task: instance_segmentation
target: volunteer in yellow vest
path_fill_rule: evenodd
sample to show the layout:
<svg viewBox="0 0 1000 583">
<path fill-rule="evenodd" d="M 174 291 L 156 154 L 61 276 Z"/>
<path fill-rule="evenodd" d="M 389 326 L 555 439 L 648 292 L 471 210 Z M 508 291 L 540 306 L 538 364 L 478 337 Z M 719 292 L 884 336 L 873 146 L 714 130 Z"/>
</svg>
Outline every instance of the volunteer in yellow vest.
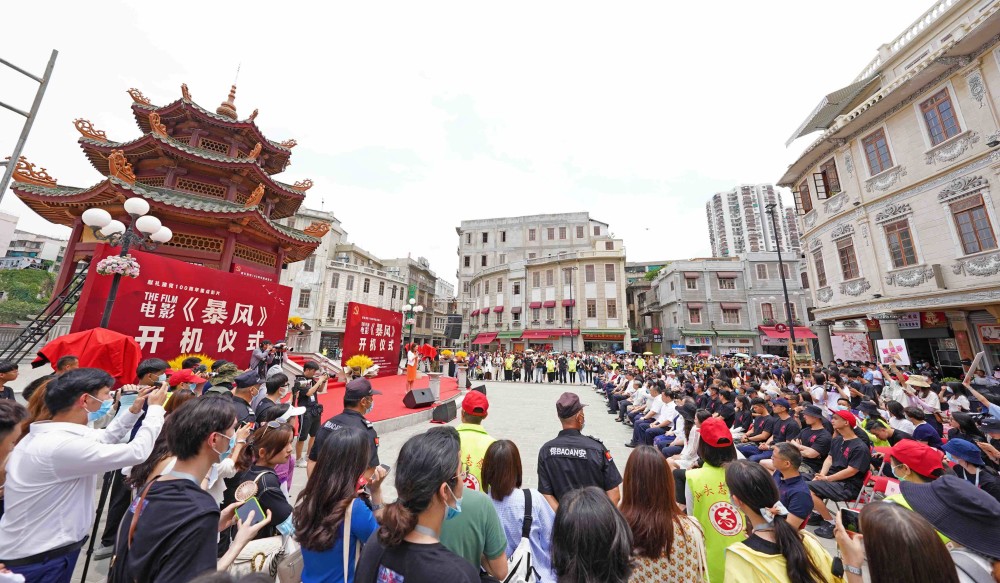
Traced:
<svg viewBox="0 0 1000 583">
<path fill-rule="evenodd" d="M 477 391 L 469 391 L 464 398 L 462 404 L 462 422 L 457 428 L 461 443 L 461 462 L 469 468 L 465 482 L 465 487 L 481 491 L 481 473 L 483 461 L 487 448 L 496 440 L 488 435 L 482 425 L 483 420 L 487 417 L 489 404 L 486 395 Z"/>
<path fill-rule="evenodd" d="M 576 380 L 577 367 L 578 361 L 576 357 L 571 355 L 567 362 L 567 367 L 569 375 L 569 382 L 575 384 Z"/>
<path fill-rule="evenodd" d="M 728 465 L 725 471 L 726 482 L 732 502 L 745 516 L 751 527 L 751 534 L 744 541 L 734 543 L 726 549 L 724 570 L 726 582 L 767 581 L 777 583 L 806 580 L 819 583 L 831 583 L 843 580 L 833 575 L 831 570 L 833 559 L 814 535 L 798 529 L 787 522 L 788 511 L 780 501 L 779 491 L 771 475 L 758 463 L 747 460 L 738 460 Z"/>
<path fill-rule="evenodd" d="M 638 359 L 637 357 L 635 364 L 638 369 L 641 373 L 644 369 L 646 365 L 645 359 L 641 357 L 639 357 Z"/>
<path fill-rule="evenodd" d="M 703 461 L 702 468 L 686 471 L 685 497 L 687 513 L 699 521 L 704 532 L 710 583 L 724 583 L 725 549 L 732 544 L 743 541 L 746 537 L 743 516 L 732 503 L 725 477 L 725 466 L 736 459 L 736 452 L 730 431 L 721 418 L 709 418 L 701 424 L 697 454 Z"/>
<path fill-rule="evenodd" d="M 942 451 L 915 440 L 904 439 L 899 441 L 893 447 L 875 447 L 876 451 L 884 456 L 886 463 L 890 463 L 894 474 L 900 481 L 922 484 L 932 482 L 946 473 L 943 466 L 944 460 L 944 455 Z M 886 500 L 896 503 L 909 509 L 914 510 L 901 492 L 886 496 Z M 947 545 L 951 540 L 943 534 L 938 532 L 941 539 Z"/>
<path fill-rule="evenodd" d="M 513 380 L 513 372 L 514 358 L 513 354 L 508 354 L 504 361 L 504 380 L 509 382 Z"/>
<path fill-rule="evenodd" d="M 555 381 L 556 375 L 556 363 L 554 359 L 550 356 L 546 360 L 546 367 L 548 382 L 551 383 Z"/>
</svg>

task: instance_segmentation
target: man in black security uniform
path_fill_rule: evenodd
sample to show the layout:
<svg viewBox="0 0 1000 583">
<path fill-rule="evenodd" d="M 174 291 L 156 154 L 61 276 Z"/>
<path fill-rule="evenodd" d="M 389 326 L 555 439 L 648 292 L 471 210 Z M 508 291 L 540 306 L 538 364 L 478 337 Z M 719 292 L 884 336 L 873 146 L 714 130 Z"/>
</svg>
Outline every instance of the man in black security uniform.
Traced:
<svg viewBox="0 0 1000 583">
<path fill-rule="evenodd" d="M 580 434 L 585 424 L 584 407 L 576 393 L 566 392 L 561 395 L 556 404 L 557 413 L 563 428 L 556 438 L 543 445 L 538 454 L 538 489 L 545 497 L 554 510 L 558 509 L 559 500 L 569 491 L 595 485 L 605 491 L 613 504 L 617 505 L 620 498 L 619 486 L 622 479 L 609 450 L 598 439 Z"/>
<path fill-rule="evenodd" d="M 235 387 L 231 397 L 237 412 L 238 427 L 246 423 L 255 424 L 256 420 L 254 409 L 251 407 L 251 403 L 259 390 L 260 379 L 256 370 L 252 369 L 241 374 L 234 379 Z"/>
<path fill-rule="evenodd" d="M 351 380 L 345 387 L 344 406 L 344 411 L 326 421 L 317 433 L 309 452 L 309 460 L 307 464 L 307 475 L 311 474 L 316 461 L 319 448 L 324 440 L 333 432 L 345 427 L 355 427 L 367 432 L 371 436 L 372 444 L 368 470 L 374 471 L 372 482 L 380 481 L 387 473 L 384 468 L 379 467 L 378 446 L 378 435 L 372 424 L 364 417 L 374 406 L 374 396 L 382 393 L 373 389 L 369 380 L 363 377 Z"/>
</svg>

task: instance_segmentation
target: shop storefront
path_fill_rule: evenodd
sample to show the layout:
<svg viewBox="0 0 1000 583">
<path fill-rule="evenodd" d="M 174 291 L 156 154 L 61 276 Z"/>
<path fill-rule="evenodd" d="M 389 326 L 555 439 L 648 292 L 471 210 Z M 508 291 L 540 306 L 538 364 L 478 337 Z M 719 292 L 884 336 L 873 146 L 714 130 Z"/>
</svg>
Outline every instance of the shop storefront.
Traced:
<svg viewBox="0 0 1000 583">
<path fill-rule="evenodd" d="M 496 348 L 496 346 L 489 346 L 494 343 L 498 335 L 498 332 L 484 332 L 479 334 L 472 340 L 472 346 L 473 350 L 492 350 Z"/>
<path fill-rule="evenodd" d="M 713 338 L 716 333 L 709 331 L 698 331 L 696 335 L 686 335 L 682 336 L 681 343 L 685 345 L 687 351 L 696 354 L 704 352 L 709 353 L 713 353 Z"/>
<path fill-rule="evenodd" d="M 909 312 L 900 314 L 896 321 L 901 339 L 904 341 L 911 363 L 929 361 L 941 371 L 942 375 L 961 378 L 964 371 L 960 361 L 959 343 L 950 327 L 949 322 L 944 312 Z M 885 338 L 884 337 L 878 320 L 865 320 L 870 337 L 873 341 Z"/>
<path fill-rule="evenodd" d="M 743 353 L 752 354 L 756 352 L 754 340 L 759 336 L 757 331 L 721 331 L 716 331 L 717 337 L 717 345 L 719 354 Z"/>
<path fill-rule="evenodd" d="M 342 343 L 343 333 L 341 332 L 321 332 L 318 351 L 322 354 L 326 354 L 330 358 L 335 358 L 339 356 Z"/>
<path fill-rule="evenodd" d="M 788 326 L 779 325 L 773 326 L 758 326 L 762 351 L 767 354 L 772 354 L 784 357 L 788 357 L 788 346 L 791 335 Z M 794 333 L 796 341 L 815 340 L 819 337 L 806 326 L 794 326 Z M 816 354 L 814 347 L 809 349 Z"/>
<path fill-rule="evenodd" d="M 591 352 L 614 352 L 624 349 L 624 343 L 625 335 L 631 331 L 625 330 L 601 329 L 583 329 L 581 332 L 583 340 L 583 350 Z"/>
<path fill-rule="evenodd" d="M 509 351 L 520 352 L 524 350 L 524 344 L 521 339 L 523 332 L 522 330 L 516 330 L 512 331 L 502 331 L 497 334 L 497 339 L 501 347 Z"/>
</svg>

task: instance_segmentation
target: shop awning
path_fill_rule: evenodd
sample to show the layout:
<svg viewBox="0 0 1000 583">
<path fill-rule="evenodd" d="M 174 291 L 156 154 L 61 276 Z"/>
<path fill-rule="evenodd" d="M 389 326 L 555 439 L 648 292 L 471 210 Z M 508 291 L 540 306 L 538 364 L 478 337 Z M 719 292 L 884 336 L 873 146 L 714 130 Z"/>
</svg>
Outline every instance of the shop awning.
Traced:
<svg viewBox="0 0 1000 583">
<path fill-rule="evenodd" d="M 543 302 L 543 307 L 547 308 L 551 308 L 556 306 L 556 301 L 552 300 L 548 301 Z"/>
<path fill-rule="evenodd" d="M 472 316 L 476 316 L 479 315 L 480 311 L 479 309 L 475 309 L 477 310 L 473 310 L 470 315 Z"/>
<path fill-rule="evenodd" d="M 529 304 L 529 308 L 534 309 L 541 308 L 542 306 L 542 302 L 530 302 Z"/>
<path fill-rule="evenodd" d="M 497 334 L 497 339 L 517 339 L 521 337 L 523 332 L 520 329 L 515 331 L 502 331 Z"/>
<path fill-rule="evenodd" d="M 696 279 L 700 276 L 700 272 L 684 272 L 684 278 L 687 279 Z"/>
<path fill-rule="evenodd" d="M 568 328 L 564 329 L 555 329 L 549 330 L 554 336 L 561 337 L 575 336 L 579 331 L 578 329 L 571 329 Z"/>
<path fill-rule="evenodd" d="M 581 332 L 584 340 L 597 340 L 620 341 L 623 339 L 628 330 L 618 329 L 582 329 Z"/>
<path fill-rule="evenodd" d="M 720 305 L 722 309 L 741 309 L 744 305 L 740 303 L 732 303 L 722 302 Z"/>
<path fill-rule="evenodd" d="M 562 307 L 568 307 L 575 306 L 576 304 L 576 300 L 574 299 L 566 299 L 562 300 Z"/>
<path fill-rule="evenodd" d="M 493 308 L 493 311 L 497 313 L 500 313 L 504 311 L 504 306 L 497 306 Z"/>
<path fill-rule="evenodd" d="M 738 338 L 750 338 L 759 336 L 759 333 L 754 331 L 729 331 L 717 330 L 716 332 L 717 336 L 721 337 Z"/>
<path fill-rule="evenodd" d="M 824 97 L 810 115 L 793 134 L 786 143 L 786 147 L 796 139 L 816 131 L 826 130 L 833 124 L 837 117 L 844 113 L 864 93 L 870 96 L 881 87 L 880 83 L 876 86 L 875 82 L 879 80 L 881 76 L 877 73 L 831 93 Z"/>
<path fill-rule="evenodd" d="M 686 307 L 693 309 L 700 309 L 704 307 L 704 303 L 698 302 L 688 302 Z"/>
<path fill-rule="evenodd" d="M 518 306 L 516 307 L 512 307 L 511 312 L 513 314 L 518 314 L 522 313 L 522 307 Z"/>
<path fill-rule="evenodd" d="M 526 330 L 521 334 L 521 339 L 526 340 L 534 340 L 549 339 L 555 336 L 552 330 Z"/>
<path fill-rule="evenodd" d="M 489 344 L 495 340 L 498 335 L 498 332 L 485 332 L 477 335 L 471 344 L 478 345 Z"/>
<path fill-rule="evenodd" d="M 734 279 L 738 277 L 738 272 L 725 271 L 721 271 L 716 274 L 719 279 Z"/>
<path fill-rule="evenodd" d="M 480 313 L 484 315 L 489 313 L 490 311 L 490 307 L 486 307 L 481 309 Z"/>
<path fill-rule="evenodd" d="M 781 339 L 786 339 L 790 338 L 790 334 L 787 329 L 782 332 L 777 331 L 774 326 L 759 326 L 758 328 L 760 332 L 770 338 Z M 816 334 L 812 332 L 809 328 L 802 326 L 795 326 L 794 329 L 796 340 L 807 339 L 814 339 L 818 338 Z"/>
</svg>

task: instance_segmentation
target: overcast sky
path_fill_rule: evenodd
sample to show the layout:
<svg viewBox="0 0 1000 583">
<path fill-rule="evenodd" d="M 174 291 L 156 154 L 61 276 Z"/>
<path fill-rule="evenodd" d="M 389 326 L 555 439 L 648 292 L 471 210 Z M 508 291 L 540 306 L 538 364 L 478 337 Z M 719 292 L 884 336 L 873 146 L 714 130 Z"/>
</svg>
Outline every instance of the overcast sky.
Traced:
<svg viewBox="0 0 1000 583">
<path fill-rule="evenodd" d="M 195 101 L 212 111 L 224 100 L 240 64 L 236 106 L 241 120 L 259 108 L 258 124 L 270 139 L 299 141 L 282 181 L 315 180 L 304 205 L 334 211 L 354 242 L 382 257 L 426 256 L 437 273 L 454 282 L 458 241 L 455 228 L 461 220 L 587 210 L 625 241 L 629 260 L 644 261 L 709 255 L 704 203 L 713 193 L 741 183 L 773 182 L 814 136 L 783 144 L 825 94 L 850 83 L 877 52 L 931 5 L 919 0 L 648 2 L 531 2 L 477 3 L 407 2 L 391 3 L 174 2 L 18 2 L 6 6 L 0 56 L 40 74 L 52 48 L 60 50 L 55 72 L 25 151 L 29 160 L 45 168 L 63 185 L 89 186 L 102 180 L 80 151 L 72 119 L 85 117 L 118 142 L 139 137 L 126 89 L 137 86 L 157 106 L 176 100 L 186 82 Z M 0 100 L 28 109 L 36 84 L 0 66 Z M 56 232 L 8 192 L 0 210 L 22 216 L 21 229 Z M 0 109 L 0 156 L 10 155 L 20 128 L 21 117 Z"/>
</svg>

